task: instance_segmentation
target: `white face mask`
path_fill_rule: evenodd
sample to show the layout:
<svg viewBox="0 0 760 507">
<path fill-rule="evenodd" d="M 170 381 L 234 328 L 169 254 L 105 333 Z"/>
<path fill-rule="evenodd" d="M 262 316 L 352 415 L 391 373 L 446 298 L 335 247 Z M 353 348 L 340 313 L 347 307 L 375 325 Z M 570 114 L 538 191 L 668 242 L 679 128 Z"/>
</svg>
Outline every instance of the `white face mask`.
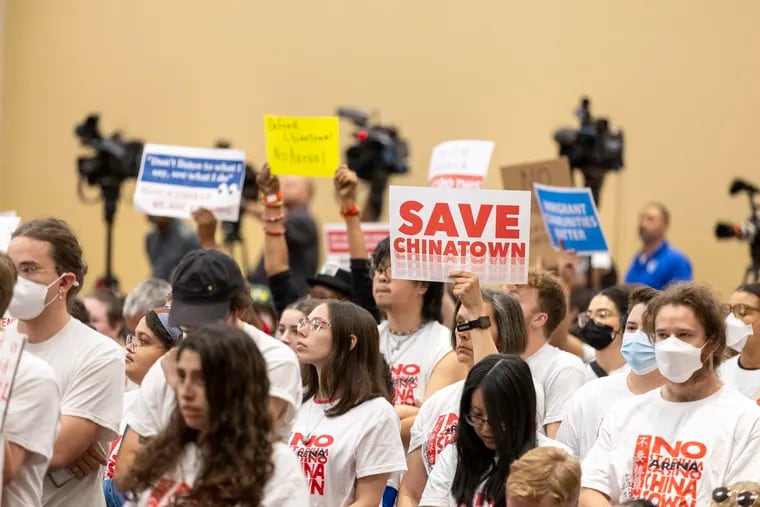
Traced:
<svg viewBox="0 0 760 507">
<path fill-rule="evenodd" d="M 17 279 L 12 298 L 7 311 L 15 318 L 22 320 L 30 320 L 39 316 L 45 308 L 53 302 L 55 298 L 50 301 L 46 301 L 48 289 L 59 281 L 65 275 L 61 275 L 49 285 L 43 285 L 21 277 Z"/>
<path fill-rule="evenodd" d="M 726 332 L 726 344 L 731 348 L 741 353 L 747 341 L 748 337 L 753 334 L 753 329 L 751 325 L 746 324 L 732 313 L 731 313 L 725 318 Z"/>
<path fill-rule="evenodd" d="M 669 338 L 655 343 L 655 353 L 657 366 L 661 374 L 668 380 L 674 383 L 679 384 L 683 383 L 690 379 L 694 373 L 702 367 L 701 353 L 703 348 L 697 348 L 674 336 L 670 336 Z"/>
</svg>

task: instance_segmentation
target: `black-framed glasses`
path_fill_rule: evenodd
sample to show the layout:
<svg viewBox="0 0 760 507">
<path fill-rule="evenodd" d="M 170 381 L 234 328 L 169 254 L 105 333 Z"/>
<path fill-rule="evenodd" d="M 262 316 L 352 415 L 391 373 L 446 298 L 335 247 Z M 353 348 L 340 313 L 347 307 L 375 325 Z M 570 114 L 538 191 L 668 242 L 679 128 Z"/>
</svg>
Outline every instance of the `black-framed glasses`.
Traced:
<svg viewBox="0 0 760 507">
<path fill-rule="evenodd" d="M 384 263 L 380 265 L 376 265 L 373 263 L 370 267 L 372 273 L 380 275 L 390 280 L 391 278 L 391 265 L 388 261 L 388 263 Z"/>
<path fill-rule="evenodd" d="M 467 423 L 471 426 L 475 428 L 479 428 L 486 424 L 490 424 L 489 423 L 488 419 L 483 417 L 470 414 L 466 414 L 464 418 Z"/>
<path fill-rule="evenodd" d="M 331 324 L 324 320 L 318 317 L 311 318 L 313 319 L 303 318 L 299 319 L 297 328 L 299 331 L 305 327 L 309 326 L 310 331 L 315 332 L 325 328 L 330 328 Z"/>
<path fill-rule="evenodd" d="M 726 316 L 732 313 L 738 317 L 743 317 L 747 316 L 751 314 L 760 312 L 760 308 L 759 308 L 741 303 L 733 305 L 729 304 L 725 304 L 721 305 L 721 309 L 724 315 Z"/>
<path fill-rule="evenodd" d="M 713 490 L 712 495 L 713 502 L 721 503 L 725 502 L 735 496 L 735 503 L 740 506 L 745 507 L 760 505 L 758 502 L 760 495 L 758 492 L 743 490 L 745 491 L 734 492 L 726 487 L 718 487 Z"/>
</svg>

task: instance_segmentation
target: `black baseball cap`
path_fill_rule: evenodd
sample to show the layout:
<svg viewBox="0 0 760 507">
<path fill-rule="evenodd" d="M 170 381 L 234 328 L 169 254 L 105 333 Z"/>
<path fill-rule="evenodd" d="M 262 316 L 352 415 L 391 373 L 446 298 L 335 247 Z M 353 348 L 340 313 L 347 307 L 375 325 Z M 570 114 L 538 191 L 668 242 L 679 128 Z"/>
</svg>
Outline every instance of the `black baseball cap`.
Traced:
<svg viewBox="0 0 760 507">
<path fill-rule="evenodd" d="M 352 297 L 352 290 L 351 286 L 352 276 L 350 272 L 341 268 L 335 263 L 327 262 L 320 270 L 318 274 L 314 277 L 307 279 L 308 286 L 322 285 L 341 293 L 348 297 Z"/>
<path fill-rule="evenodd" d="M 172 301 L 169 319 L 170 326 L 192 326 L 210 323 L 225 319 L 230 310 L 230 305 L 235 295 L 245 287 L 244 278 L 236 262 L 231 257 L 220 251 L 208 249 L 198 249 L 190 252 L 183 257 L 172 276 Z"/>
</svg>

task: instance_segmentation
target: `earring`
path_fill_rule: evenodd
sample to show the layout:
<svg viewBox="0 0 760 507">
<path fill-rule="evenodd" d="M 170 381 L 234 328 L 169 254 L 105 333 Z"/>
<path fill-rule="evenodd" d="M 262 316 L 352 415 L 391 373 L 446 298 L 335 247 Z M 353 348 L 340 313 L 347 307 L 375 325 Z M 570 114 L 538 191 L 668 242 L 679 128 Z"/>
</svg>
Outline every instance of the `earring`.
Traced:
<svg viewBox="0 0 760 507">
<path fill-rule="evenodd" d="M 59 288 L 58 294 L 58 298 L 59 300 L 63 300 L 63 291 L 60 289 Z"/>
</svg>

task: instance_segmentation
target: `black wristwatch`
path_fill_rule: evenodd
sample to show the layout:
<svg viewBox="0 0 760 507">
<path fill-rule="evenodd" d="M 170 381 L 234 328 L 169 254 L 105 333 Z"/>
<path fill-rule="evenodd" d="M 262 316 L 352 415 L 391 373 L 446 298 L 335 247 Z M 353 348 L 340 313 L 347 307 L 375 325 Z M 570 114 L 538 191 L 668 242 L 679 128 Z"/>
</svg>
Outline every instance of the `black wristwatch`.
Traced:
<svg viewBox="0 0 760 507">
<path fill-rule="evenodd" d="M 473 329 L 488 329 L 491 325 L 491 321 L 490 317 L 486 316 L 482 316 L 474 320 L 457 325 L 455 329 L 459 332 L 467 331 Z"/>
</svg>

